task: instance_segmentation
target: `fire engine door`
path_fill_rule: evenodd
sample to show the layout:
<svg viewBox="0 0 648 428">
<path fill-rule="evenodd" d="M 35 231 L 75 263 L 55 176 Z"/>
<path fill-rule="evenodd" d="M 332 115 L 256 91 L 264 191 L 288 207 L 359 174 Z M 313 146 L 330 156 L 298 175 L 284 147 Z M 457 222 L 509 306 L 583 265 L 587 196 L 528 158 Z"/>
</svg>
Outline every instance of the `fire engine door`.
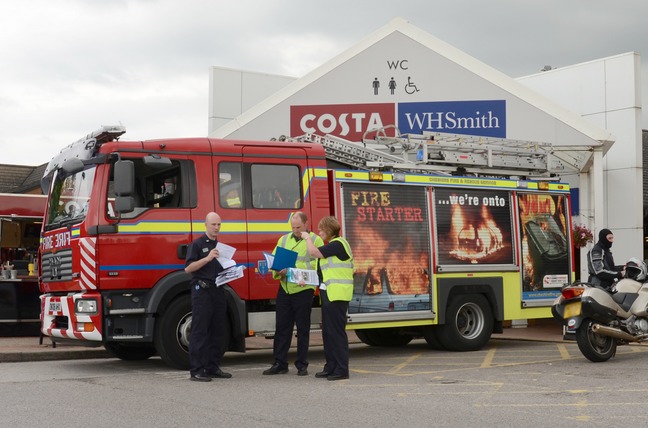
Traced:
<svg viewBox="0 0 648 428">
<path fill-rule="evenodd" d="M 282 148 L 280 158 L 275 147 L 267 150 L 256 147 L 245 147 L 243 150 L 244 172 L 246 183 L 247 228 L 248 252 L 251 282 L 249 292 L 252 299 L 275 298 L 278 282 L 273 279 L 263 256 L 264 252 L 272 252 L 280 236 L 291 232 L 290 217 L 295 210 L 303 210 L 310 216 L 310 206 L 304 203 L 303 196 L 309 183 L 302 179 L 308 166 L 305 149 L 295 148 Z"/>
<path fill-rule="evenodd" d="M 99 235 L 98 252 L 102 289 L 147 288 L 154 286 L 163 276 L 184 267 L 184 255 L 179 251 L 191 241 L 191 206 L 195 204 L 195 182 L 192 162 L 174 157 L 171 166 L 159 169 L 153 169 L 146 166 L 141 158 L 132 159 L 135 165 L 135 208 L 133 212 L 122 214 L 118 226 L 118 233 Z M 108 210 L 107 217 L 116 216 Z"/>
</svg>

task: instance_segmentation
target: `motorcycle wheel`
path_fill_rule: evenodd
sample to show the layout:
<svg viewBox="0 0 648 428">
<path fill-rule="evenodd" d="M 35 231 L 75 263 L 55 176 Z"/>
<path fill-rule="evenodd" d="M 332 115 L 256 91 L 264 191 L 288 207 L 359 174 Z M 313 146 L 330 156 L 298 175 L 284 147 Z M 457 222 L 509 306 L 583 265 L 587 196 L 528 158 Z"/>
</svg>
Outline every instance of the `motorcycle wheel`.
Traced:
<svg viewBox="0 0 648 428">
<path fill-rule="evenodd" d="M 603 362 L 608 360 L 615 355 L 617 344 L 615 339 L 609 336 L 604 336 L 597 334 L 592 331 L 592 326 L 595 322 L 590 319 L 585 319 L 576 332 L 576 340 L 581 353 L 589 360 L 593 362 Z"/>
</svg>

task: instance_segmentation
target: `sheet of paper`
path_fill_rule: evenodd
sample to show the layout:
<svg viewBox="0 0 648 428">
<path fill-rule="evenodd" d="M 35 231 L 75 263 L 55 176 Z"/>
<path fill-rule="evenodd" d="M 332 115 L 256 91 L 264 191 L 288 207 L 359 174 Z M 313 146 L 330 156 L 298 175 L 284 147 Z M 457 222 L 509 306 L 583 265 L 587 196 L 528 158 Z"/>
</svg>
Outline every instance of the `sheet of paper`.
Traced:
<svg viewBox="0 0 648 428">
<path fill-rule="evenodd" d="M 272 254 L 265 252 L 263 252 L 263 255 L 267 264 L 268 268 L 271 269 L 274 261 L 274 257 Z"/>
<path fill-rule="evenodd" d="M 221 242 L 217 242 L 216 248 L 219 252 L 219 256 L 217 259 L 223 268 L 227 268 L 236 264 L 231 262 L 233 258 L 236 251 L 236 248 L 228 245 Z"/>
<path fill-rule="evenodd" d="M 236 263 L 234 260 L 230 259 L 227 259 L 223 260 L 219 259 L 218 258 L 219 262 L 223 268 L 223 269 L 227 269 L 236 265 Z"/>
</svg>

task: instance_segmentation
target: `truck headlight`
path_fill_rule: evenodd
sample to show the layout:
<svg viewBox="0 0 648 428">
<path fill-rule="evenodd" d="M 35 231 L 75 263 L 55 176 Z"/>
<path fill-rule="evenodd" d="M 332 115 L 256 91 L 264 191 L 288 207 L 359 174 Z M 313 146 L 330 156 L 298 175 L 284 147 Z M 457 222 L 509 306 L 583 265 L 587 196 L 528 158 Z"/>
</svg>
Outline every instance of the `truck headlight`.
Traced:
<svg viewBox="0 0 648 428">
<path fill-rule="evenodd" d="M 80 299 L 76 301 L 76 313 L 78 314 L 82 313 L 85 314 L 90 314 L 97 313 L 97 300 L 93 299 Z"/>
</svg>

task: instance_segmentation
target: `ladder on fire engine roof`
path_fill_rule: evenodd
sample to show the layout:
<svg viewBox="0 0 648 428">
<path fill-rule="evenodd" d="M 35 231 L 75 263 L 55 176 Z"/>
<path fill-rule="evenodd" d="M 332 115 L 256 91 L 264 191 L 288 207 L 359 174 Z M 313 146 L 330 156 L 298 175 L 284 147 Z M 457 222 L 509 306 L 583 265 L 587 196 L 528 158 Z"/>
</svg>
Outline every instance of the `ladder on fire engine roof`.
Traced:
<svg viewBox="0 0 648 428">
<path fill-rule="evenodd" d="M 323 145 L 328 159 L 350 167 L 365 170 L 387 170 L 433 174 L 452 174 L 457 172 L 489 176 L 519 176 L 530 178 L 546 179 L 568 171 L 562 161 L 554 156 L 551 144 L 506 139 L 442 133 L 418 134 L 409 134 L 398 137 L 388 137 L 379 131 L 375 139 L 363 139 L 362 143 L 352 142 L 339 137 L 328 135 L 324 136 L 308 133 L 289 140 L 315 143 Z"/>
</svg>

